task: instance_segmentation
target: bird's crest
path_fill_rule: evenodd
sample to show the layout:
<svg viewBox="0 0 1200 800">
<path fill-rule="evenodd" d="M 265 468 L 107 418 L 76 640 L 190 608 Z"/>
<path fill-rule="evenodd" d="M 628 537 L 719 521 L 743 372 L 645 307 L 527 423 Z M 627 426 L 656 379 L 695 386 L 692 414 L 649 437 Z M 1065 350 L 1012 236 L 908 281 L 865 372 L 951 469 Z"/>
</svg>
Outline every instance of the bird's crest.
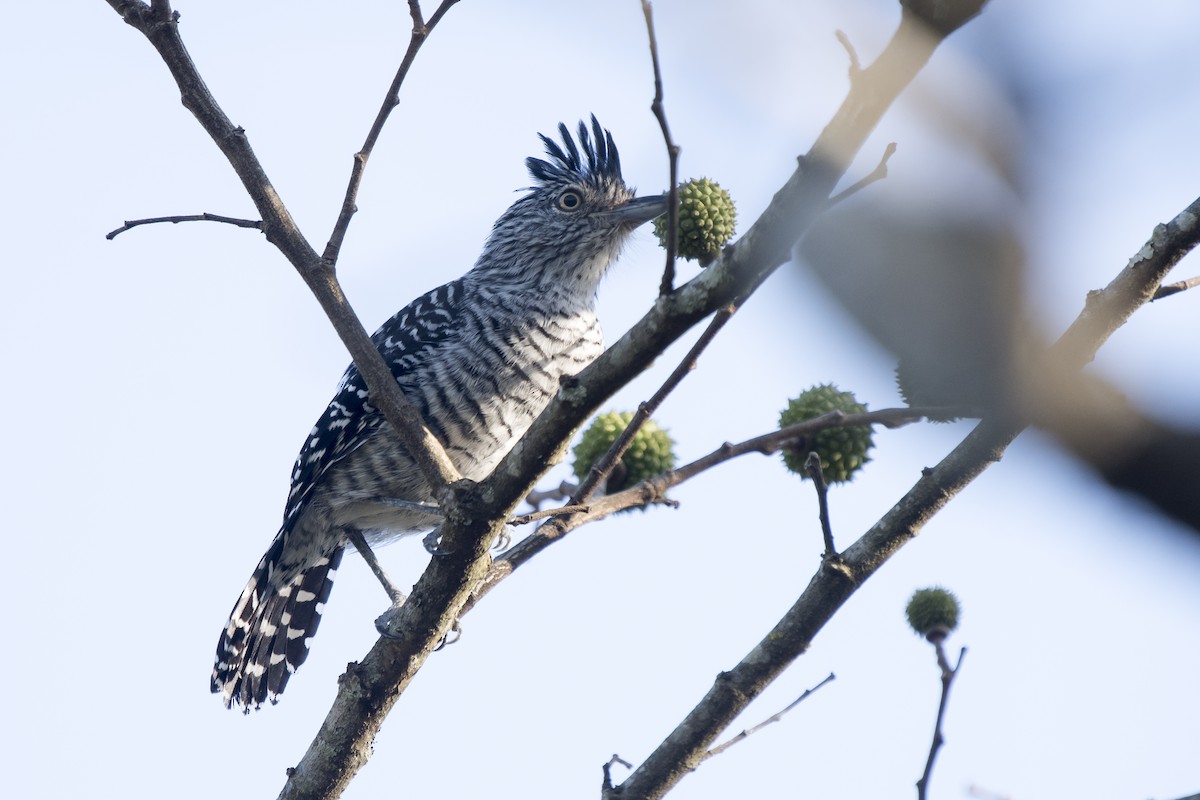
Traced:
<svg viewBox="0 0 1200 800">
<path fill-rule="evenodd" d="M 601 126 L 592 114 L 590 135 L 586 124 L 581 120 L 578 129 L 578 147 L 566 125 L 560 122 L 558 129 L 563 142 L 562 146 L 546 135 L 539 134 L 551 161 L 530 157 L 525 161 L 531 177 L 538 183 L 538 188 L 567 183 L 587 182 L 603 189 L 603 184 L 622 180 L 619 156 L 611 134 Z"/>
</svg>

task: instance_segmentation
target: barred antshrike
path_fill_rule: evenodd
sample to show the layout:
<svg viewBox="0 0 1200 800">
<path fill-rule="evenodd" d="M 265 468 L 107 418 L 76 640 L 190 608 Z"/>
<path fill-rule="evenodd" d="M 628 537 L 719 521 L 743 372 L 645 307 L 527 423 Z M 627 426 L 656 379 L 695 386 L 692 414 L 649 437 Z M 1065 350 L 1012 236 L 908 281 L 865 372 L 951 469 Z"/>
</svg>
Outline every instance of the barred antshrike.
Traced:
<svg viewBox="0 0 1200 800">
<path fill-rule="evenodd" d="M 618 153 L 610 134 L 592 117 L 591 134 L 581 121 L 576 144 L 565 125 L 559 124 L 562 146 L 542 134 L 549 161 L 530 157 L 526 163 L 535 185 L 497 220 L 474 267 L 460 278 L 419 297 L 385 323 L 372 337 L 406 397 L 415 404 L 464 478 L 483 479 L 520 438 L 558 390 L 560 378 L 576 373 L 603 351 L 602 333 L 593 309 L 597 284 L 634 228 L 666 211 L 665 197 L 636 198 L 622 179 Z M 236 603 L 218 643 L 210 690 L 221 694 L 227 707 L 239 703 L 248 710 L 277 700 L 292 673 L 303 663 L 349 538 L 361 534 L 368 546 L 432 527 L 437 518 L 417 505 L 432 500 L 430 487 L 393 430 L 374 407 L 356 366 L 349 366 L 330 405 L 307 438 L 296 461 L 281 528 Z"/>
</svg>

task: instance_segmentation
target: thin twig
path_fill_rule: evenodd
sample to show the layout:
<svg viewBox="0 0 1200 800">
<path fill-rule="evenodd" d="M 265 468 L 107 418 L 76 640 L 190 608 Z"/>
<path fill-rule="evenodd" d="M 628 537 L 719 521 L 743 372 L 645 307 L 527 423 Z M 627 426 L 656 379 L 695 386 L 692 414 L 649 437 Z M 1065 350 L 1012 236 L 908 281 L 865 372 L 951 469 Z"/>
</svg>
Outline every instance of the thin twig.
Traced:
<svg viewBox="0 0 1200 800">
<path fill-rule="evenodd" d="M 674 287 L 679 219 L 678 198 L 678 160 L 680 149 L 671 136 L 663 102 L 663 87 L 653 17 L 652 4 L 647 0 L 642 0 L 642 6 L 645 18 L 653 67 L 655 93 L 651 109 L 659 123 L 668 154 L 669 164 L 669 184 L 667 222 L 666 262 L 663 276 L 660 286 L 660 295 L 666 295 L 673 291 Z"/>
<path fill-rule="evenodd" d="M 843 47 L 847 53 L 849 60 L 849 73 L 852 83 L 862 71 L 861 64 L 857 52 L 846 33 L 840 30 L 836 30 L 835 35 L 838 41 Z"/>
<path fill-rule="evenodd" d="M 136 227 L 149 224 L 168 223 L 176 224 L 184 222 L 207 221 L 234 225 L 239 227 L 263 230 L 263 224 L 261 220 L 253 220 L 229 217 L 204 212 L 200 214 L 157 217 L 132 220 L 126 220 L 122 226 L 106 234 L 106 239 L 111 240 L 122 233 Z"/>
<path fill-rule="evenodd" d="M 836 551 L 830 521 L 828 503 L 828 485 L 824 478 L 820 454 L 814 451 L 808 454 L 804 466 L 806 471 L 813 482 L 817 494 L 819 505 L 819 514 L 825 546 L 824 557 L 831 557 L 836 555 Z"/>
<path fill-rule="evenodd" d="M 707 751 L 702 758 L 706 760 L 720 753 L 747 738 L 770 724 L 780 721 L 782 717 L 811 695 L 837 678 L 832 671 L 827 677 L 814 686 L 806 690 L 796 699 L 787 706 L 772 716 L 752 727 L 744 730 L 729 740 Z"/>
<path fill-rule="evenodd" d="M 1200 276 L 1196 276 L 1185 280 L 1170 284 L 1160 286 L 1152 298 L 1152 301 L 1161 299 L 1184 291 L 1200 285 Z"/>
<path fill-rule="evenodd" d="M 896 143 L 892 142 L 887 145 L 879 163 L 869 174 L 851 186 L 829 199 L 829 205 L 833 206 L 841 202 L 870 185 L 886 178 L 888 173 L 887 166 L 888 162 L 897 149 Z"/>
<path fill-rule="evenodd" d="M 619 492 L 590 502 L 588 511 L 557 522 L 569 530 L 618 511 L 656 501 L 664 496 L 667 490 L 682 484 L 723 463 L 748 454 L 773 455 L 788 446 L 822 430 L 878 424 L 893 428 L 919 421 L 925 417 L 929 408 L 888 408 L 854 415 L 836 411 L 734 444 L 726 442 L 707 455 Z M 537 548 L 540 531 L 521 543 L 496 563 L 506 559 L 525 561 L 524 548 Z"/>
<path fill-rule="evenodd" d="M 931 408 L 915 407 L 885 409 L 857 414 L 847 414 L 837 411 L 735 444 L 726 442 L 706 456 L 658 476 L 647 479 L 620 492 L 588 500 L 586 509 L 555 517 L 494 561 L 491 571 L 473 593 L 463 610 L 464 614 L 472 608 L 496 585 L 568 533 L 585 524 L 605 518 L 621 510 L 652 504 L 676 505 L 665 498 L 666 491 L 732 459 L 753 453 L 772 455 L 785 446 L 819 431 L 842 426 L 881 425 L 894 428 L 922 420 Z"/>
<path fill-rule="evenodd" d="M 708 326 L 673 371 L 650 399 L 640 404 L 630 422 L 602 457 L 593 465 L 570 499 L 570 505 L 585 504 L 608 477 L 629 447 L 636 433 L 657 410 L 666 398 L 696 366 L 700 355 L 737 310 L 737 304 L 730 304 L 717 312 Z"/>
<path fill-rule="evenodd" d="M 575 505 L 568 505 L 544 510 L 540 510 L 526 514 L 512 517 L 508 522 L 509 525 L 518 526 L 543 519 L 579 513 L 587 513 L 590 509 L 589 505 L 579 504 Z"/>
<path fill-rule="evenodd" d="M 907 408 L 892 408 L 854 414 L 835 411 L 735 444 L 726 443 L 709 454 L 700 458 L 669 473 L 671 486 L 681 483 L 725 461 L 751 453 L 772 455 L 791 443 L 820 431 L 832 428 L 862 426 L 879 424 L 892 428 L 922 420 L 929 409 L 921 407 Z"/>
<path fill-rule="evenodd" d="M 632 769 L 633 765 L 629 762 L 621 758 L 617 754 L 613 754 L 609 761 L 602 766 L 604 776 L 602 784 L 602 790 L 612 790 L 611 769 L 615 764 L 619 764 L 623 766 L 627 769 Z"/>
<path fill-rule="evenodd" d="M 441 19 L 458 0 L 444 0 L 428 21 L 424 21 L 418 0 L 408 0 L 413 27 L 408 48 L 389 87 L 388 92 L 362 147 L 355 155 L 349 182 L 339 214 L 322 257 L 330 266 L 335 265 L 352 217 L 357 210 L 356 199 L 364 175 L 366 164 L 391 112 L 399 103 L 399 91 L 419 50 Z"/>
<path fill-rule="evenodd" d="M 966 652 L 966 647 L 961 648 L 957 662 L 952 669 L 946 658 L 943 646 L 944 635 L 930 639 L 935 647 L 941 675 L 942 689 L 932 742 L 923 775 L 916 783 L 919 800 L 926 800 L 928 785 L 937 754 L 944 742 L 942 726 L 951 685 L 960 667 Z"/>
</svg>

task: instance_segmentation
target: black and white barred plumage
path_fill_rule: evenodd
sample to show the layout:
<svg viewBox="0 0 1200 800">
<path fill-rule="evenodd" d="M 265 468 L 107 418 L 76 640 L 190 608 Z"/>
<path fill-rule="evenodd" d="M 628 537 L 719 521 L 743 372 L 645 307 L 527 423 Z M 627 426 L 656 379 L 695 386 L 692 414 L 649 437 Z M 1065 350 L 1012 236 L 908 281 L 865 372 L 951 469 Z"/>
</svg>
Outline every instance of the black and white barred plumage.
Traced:
<svg viewBox="0 0 1200 800">
<path fill-rule="evenodd" d="M 576 144 L 565 125 L 558 126 L 563 144 L 541 135 L 549 160 L 530 158 L 526 163 L 536 185 L 499 217 L 475 266 L 462 277 L 421 296 L 391 318 L 372 337 L 407 398 L 415 404 L 464 477 L 481 480 L 499 462 L 558 390 L 560 377 L 578 372 L 603 350 L 602 334 L 593 310 L 596 286 L 631 230 L 666 210 L 663 197 L 639 198 L 623 183 L 618 153 L 611 137 L 592 117 L 591 133 L 581 121 Z M 240 704 L 247 710 L 278 699 L 290 676 L 303 663 L 345 548 L 347 530 L 360 530 L 370 545 L 433 527 L 437 520 L 417 509 L 386 504 L 385 500 L 431 501 L 430 489 L 396 435 L 372 405 L 357 368 L 351 364 L 327 410 L 310 433 L 296 461 L 282 527 L 244 589 L 219 640 L 210 688 L 229 706 Z"/>
</svg>

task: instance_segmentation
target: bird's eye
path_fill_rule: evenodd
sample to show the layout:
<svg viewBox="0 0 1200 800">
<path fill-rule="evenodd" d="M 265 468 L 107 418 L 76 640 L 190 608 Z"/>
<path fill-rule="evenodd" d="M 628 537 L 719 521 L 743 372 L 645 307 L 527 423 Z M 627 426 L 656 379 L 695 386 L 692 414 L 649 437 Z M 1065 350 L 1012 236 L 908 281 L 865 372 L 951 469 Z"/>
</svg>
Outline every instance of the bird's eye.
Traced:
<svg viewBox="0 0 1200 800">
<path fill-rule="evenodd" d="M 559 197 L 557 203 L 559 209 L 563 211 L 572 212 L 577 210 L 582 206 L 583 200 L 582 195 L 576 190 L 570 189 L 563 192 Z"/>
</svg>

